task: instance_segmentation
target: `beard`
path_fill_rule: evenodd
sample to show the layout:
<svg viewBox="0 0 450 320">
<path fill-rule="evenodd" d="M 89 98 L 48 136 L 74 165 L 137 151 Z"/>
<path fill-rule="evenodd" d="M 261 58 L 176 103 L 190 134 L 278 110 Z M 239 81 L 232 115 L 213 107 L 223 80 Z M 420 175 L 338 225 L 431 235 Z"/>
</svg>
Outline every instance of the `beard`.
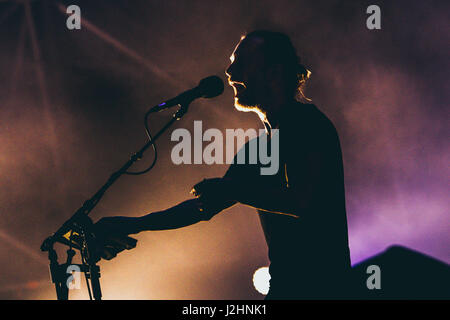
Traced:
<svg viewBox="0 0 450 320">
<path fill-rule="evenodd" d="M 236 110 L 243 112 L 248 112 L 255 111 L 256 109 L 260 110 L 259 109 L 258 105 L 254 105 L 243 102 L 242 101 L 242 100 L 237 97 L 235 97 L 234 100 L 234 106 Z"/>
<path fill-rule="evenodd" d="M 262 110 L 260 106 L 256 101 L 245 95 L 246 91 L 245 91 L 240 95 L 235 96 L 234 101 L 234 106 L 236 110 L 243 112 L 253 112 L 257 114 L 257 115 L 260 119 L 263 122 L 266 117 L 266 113 Z"/>
<path fill-rule="evenodd" d="M 249 80 L 244 83 L 240 83 L 236 82 L 233 86 L 235 94 L 234 99 L 234 106 L 236 110 L 243 112 L 255 112 L 260 118 L 264 117 L 265 113 L 262 106 L 265 104 L 262 102 L 267 100 L 266 95 L 270 89 L 268 85 L 266 79 L 254 78 Z"/>
<path fill-rule="evenodd" d="M 256 98 L 256 95 L 252 92 L 251 88 L 246 88 L 245 90 L 240 92 L 236 95 L 235 94 L 234 103 L 235 108 L 239 111 L 246 112 L 254 111 L 255 109 L 259 109 L 259 104 Z"/>
</svg>

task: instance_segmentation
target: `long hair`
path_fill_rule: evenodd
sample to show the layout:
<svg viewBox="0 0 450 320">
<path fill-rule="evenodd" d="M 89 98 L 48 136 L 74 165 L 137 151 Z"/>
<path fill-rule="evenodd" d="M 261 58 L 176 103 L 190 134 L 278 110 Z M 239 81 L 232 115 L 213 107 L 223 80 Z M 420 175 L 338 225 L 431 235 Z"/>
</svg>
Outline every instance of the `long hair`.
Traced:
<svg viewBox="0 0 450 320">
<path fill-rule="evenodd" d="M 300 58 L 297 54 L 296 50 L 288 36 L 284 33 L 265 30 L 257 30 L 249 33 L 244 36 L 242 41 L 253 38 L 258 38 L 263 40 L 261 48 L 266 59 L 267 65 L 276 64 L 281 65 L 283 69 L 284 79 L 287 86 L 288 93 L 297 99 L 304 99 L 308 101 L 312 101 L 303 94 L 304 87 L 311 74 L 301 62 Z"/>
</svg>

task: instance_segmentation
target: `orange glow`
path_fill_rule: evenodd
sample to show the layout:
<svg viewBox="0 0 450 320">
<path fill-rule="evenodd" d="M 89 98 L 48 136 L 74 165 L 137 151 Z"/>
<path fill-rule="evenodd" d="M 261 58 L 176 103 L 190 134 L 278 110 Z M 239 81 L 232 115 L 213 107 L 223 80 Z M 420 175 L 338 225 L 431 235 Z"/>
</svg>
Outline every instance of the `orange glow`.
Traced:
<svg viewBox="0 0 450 320">
<path fill-rule="evenodd" d="M 40 283 L 36 281 L 31 281 L 27 283 L 26 286 L 29 289 L 35 289 L 39 287 L 40 285 Z"/>
</svg>

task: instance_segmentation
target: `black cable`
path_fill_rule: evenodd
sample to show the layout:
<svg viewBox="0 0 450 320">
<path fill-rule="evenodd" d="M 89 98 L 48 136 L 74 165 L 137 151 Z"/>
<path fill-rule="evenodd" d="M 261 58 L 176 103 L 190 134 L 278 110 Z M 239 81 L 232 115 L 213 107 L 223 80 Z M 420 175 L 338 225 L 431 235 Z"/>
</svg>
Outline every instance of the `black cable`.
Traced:
<svg viewBox="0 0 450 320">
<path fill-rule="evenodd" d="M 83 234 L 83 243 L 80 249 L 81 260 L 83 265 L 89 269 L 84 272 L 87 288 L 90 300 L 93 300 L 91 290 L 90 284 L 88 279 L 87 272 L 89 272 L 89 277 L 92 278 L 92 276 L 90 273 L 91 269 L 90 271 L 89 265 L 90 266 L 87 261 L 85 254 L 86 245 L 86 241 L 85 234 Z"/>
<path fill-rule="evenodd" d="M 150 141 L 154 151 L 154 159 L 151 165 L 146 169 L 142 171 L 136 172 L 132 172 L 126 171 L 125 174 L 132 175 L 139 175 L 144 174 L 148 172 L 155 166 L 157 159 L 157 151 L 156 146 L 153 140 L 153 138 L 149 130 L 148 125 L 148 120 L 149 112 L 147 112 L 145 116 L 144 124 L 147 136 L 148 136 L 149 141 Z"/>
<path fill-rule="evenodd" d="M 90 285 L 87 274 L 86 273 L 85 271 L 85 277 L 87 288 L 89 295 L 90 300 L 93 300 L 91 290 Z M 87 263 L 85 258 L 83 254 L 82 255 L 82 260 L 84 265 L 89 266 Z M 90 267 L 89 269 L 89 277 L 92 278 L 92 275 L 90 273 Z"/>
<path fill-rule="evenodd" d="M 89 281 L 85 272 L 85 277 L 87 288 L 89 295 L 89 299 L 92 300 L 93 300 L 90 287 Z"/>
</svg>

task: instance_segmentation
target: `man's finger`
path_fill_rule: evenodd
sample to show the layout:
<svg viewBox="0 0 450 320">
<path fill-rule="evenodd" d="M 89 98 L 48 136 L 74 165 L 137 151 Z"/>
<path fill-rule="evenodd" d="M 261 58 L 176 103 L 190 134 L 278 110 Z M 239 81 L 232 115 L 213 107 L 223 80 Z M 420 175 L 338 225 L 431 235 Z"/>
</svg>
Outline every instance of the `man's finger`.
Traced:
<svg viewBox="0 0 450 320">
<path fill-rule="evenodd" d="M 109 247 L 104 247 L 102 251 L 101 257 L 106 260 L 110 260 L 114 258 L 117 254 L 116 250 L 113 249 L 115 248 Z"/>
<path fill-rule="evenodd" d="M 190 192 L 196 196 L 202 195 L 204 187 L 206 180 L 204 180 L 194 185 L 194 186 Z"/>
<path fill-rule="evenodd" d="M 119 246 L 117 247 L 123 248 L 121 251 L 126 249 L 129 250 L 135 247 L 136 247 L 137 240 L 128 236 L 123 236 L 121 237 L 115 237 L 111 239 L 112 242 L 117 244 Z"/>
</svg>

